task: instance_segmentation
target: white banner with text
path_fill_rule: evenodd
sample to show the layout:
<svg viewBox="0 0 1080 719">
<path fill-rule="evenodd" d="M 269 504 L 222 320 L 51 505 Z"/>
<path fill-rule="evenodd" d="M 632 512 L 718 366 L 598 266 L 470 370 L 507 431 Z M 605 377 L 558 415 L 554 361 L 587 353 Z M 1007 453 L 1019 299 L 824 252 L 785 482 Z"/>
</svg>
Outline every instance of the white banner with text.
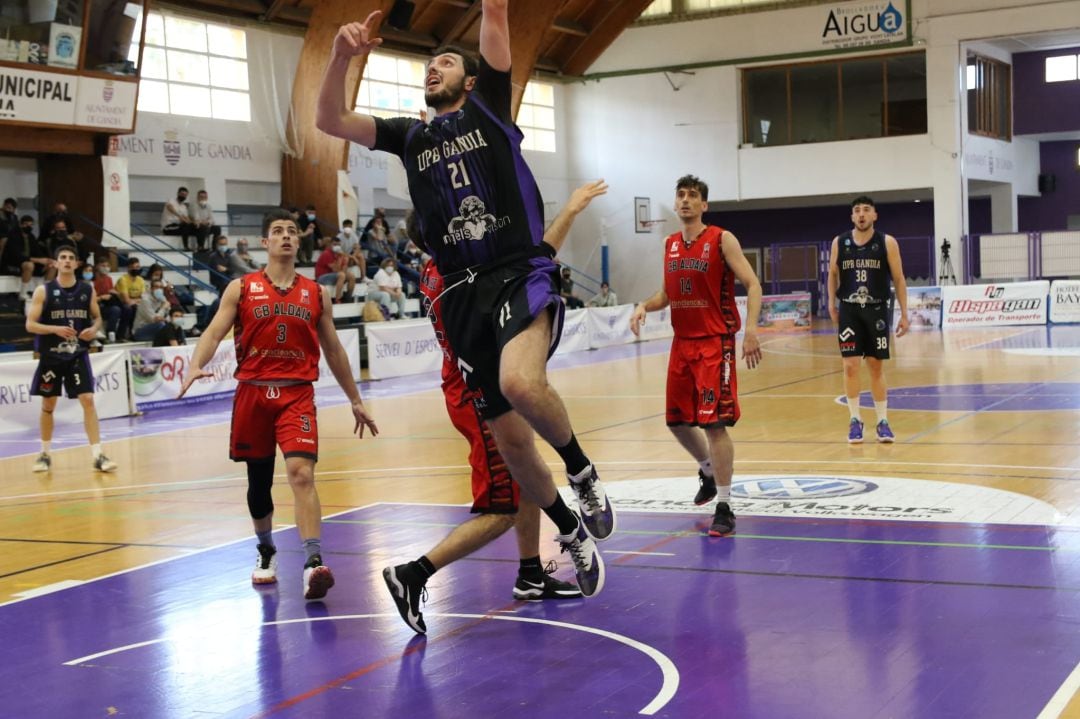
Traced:
<svg viewBox="0 0 1080 719">
<path fill-rule="evenodd" d="M 561 338 L 556 354 L 564 354 L 589 349 L 589 328 L 586 319 L 589 309 L 566 310 Z"/>
<path fill-rule="evenodd" d="M 1080 280 L 1056 280 L 1051 284 L 1050 295 L 1050 321 L 1056 323 L 1073 323 L 1080 322 Z"/>
<path fill-rule="evenodd" d="M 1031 325 L 1046 324 L 1048 317 L 1047 299 L 1050 288 L 1049 281 L 1028 282 L 982 285 L 946 286 L 942 288 L 942 300 L 943 306 L 942 329 L 970 327 L 1013 325 Z"/>
<path fill-rule="evenodd" d="M 443 356 L 430 321 L 425 319 L 369 323 L 365 325 L 367 344 L 369 374 L 371 379 L 382 379 L 441 370 Z"/>
<path fill-rule="evenodd" d="M 39 361 L 30 358 L 0 362 L 0 432 L 31 429 L 39 426 L 41 398 L 30 394 L 31 382 Z M 128 415 L 130 411 L 125 363 L 127 353 L 123 351 L 106 351 L 90 355 L 94 379 L 95 404 L 100 420 Z M 58 401 L 54 415 L 57 424 L 82 424 L 83 416 L 81 406 L 78 401 L 67 399 L 66 394 Z"/>
</svg>

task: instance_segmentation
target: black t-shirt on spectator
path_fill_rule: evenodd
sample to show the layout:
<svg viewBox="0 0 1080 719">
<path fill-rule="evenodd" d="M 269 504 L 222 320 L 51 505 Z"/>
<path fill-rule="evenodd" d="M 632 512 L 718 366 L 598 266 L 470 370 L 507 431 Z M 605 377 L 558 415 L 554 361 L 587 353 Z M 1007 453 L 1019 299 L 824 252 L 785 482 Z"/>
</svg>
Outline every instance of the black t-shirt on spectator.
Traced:
<svg viewBox="0 0 1080 719">
<path fill-rule="evenodd" d="M 317 245 L 323 236 L 321 229 L 317 221 L 309 219 L 306 214 L 301 214 L 299 220 L 299 227 L 301 234 L 305 232 L 309 225 L 313 225 L 314 229 L 312 234 L 312 238 Z"/>
<path fill-rule="evenodd" d="M 174 325 L 170 321 L 153 336 L 152 347 L 158 347 L 171 346 L 171 341 L 176 340 L 178 345 L 186 345 L 186 337 L 183 329 Z"/>
</svg>

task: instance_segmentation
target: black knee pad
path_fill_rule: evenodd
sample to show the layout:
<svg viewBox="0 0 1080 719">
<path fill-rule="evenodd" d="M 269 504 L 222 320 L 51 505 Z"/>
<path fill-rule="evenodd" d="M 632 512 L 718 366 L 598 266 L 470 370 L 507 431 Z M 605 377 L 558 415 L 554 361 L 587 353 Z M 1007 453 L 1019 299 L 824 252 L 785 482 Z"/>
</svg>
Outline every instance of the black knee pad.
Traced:
<svg viewBox="0 0 1080 719">
<path fill-rule="evenodd" d="M 271 491 L 273 481 L 274 461 L 267 462 L 247 462 L 248 485 L 247 496 L 247 503 L 251 517 L 256 520 L 265 518 L 273 512 L 274 508 Z"/>
</svg>

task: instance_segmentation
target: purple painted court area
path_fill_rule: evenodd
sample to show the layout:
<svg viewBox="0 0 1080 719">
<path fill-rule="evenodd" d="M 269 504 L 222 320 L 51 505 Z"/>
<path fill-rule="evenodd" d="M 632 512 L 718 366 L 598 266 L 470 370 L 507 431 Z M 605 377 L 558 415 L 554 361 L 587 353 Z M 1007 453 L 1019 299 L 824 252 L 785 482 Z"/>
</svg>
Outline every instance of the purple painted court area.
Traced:
<svg viewBox="0 0 1080 719">
<path fill-rule="evenodd" d="M 721 539 L 702 537 L 706 516 L 621 513 L 619 533 L 604 545 L 608 585 L 597 598 L 538 605 L 509 600 L 517 563 L 511 535 L 432 577 L 425 613 L 430 635 L 417 639 L 396 614 L 378 572 L 383 565 L 416 557 L 468 514 L 466 508 L 387 504 L 351 511 L 326 522 L 323 541 L 338 581 L 325 602 L 305 604 L 300 597 L 301 554 L 295 529 L 278 532 L 281 584 L 257 590 L 246 581 L 255 555 L 251 541 L 233 544 L 0 607 L 0 707 L 4 716 L 265 717 L 631 717 L 655 709 L 655 716 L 676 718 L 879 717 L 1035 717 L 1080 660 L 1080 532 L 1048 528 L 740 517 L 738 537 Z"/>
<path fill-rule="evenodd" d="M 1004 412 L 1029 411 L 1080 410 L 1080 383 L 1070 382 L 1021 382 L 1017 383 L 991 383 L 904 387 L 889 388 L 888 399 L 890 409 L 903 410 L 977 412 L 999 411 Z M 860 394 L 860 407 L 874 408 L 873 398 L 869 392 Z M 837 398 L 838 403 L 846 401 L 842 396 Z"/>
</svg>

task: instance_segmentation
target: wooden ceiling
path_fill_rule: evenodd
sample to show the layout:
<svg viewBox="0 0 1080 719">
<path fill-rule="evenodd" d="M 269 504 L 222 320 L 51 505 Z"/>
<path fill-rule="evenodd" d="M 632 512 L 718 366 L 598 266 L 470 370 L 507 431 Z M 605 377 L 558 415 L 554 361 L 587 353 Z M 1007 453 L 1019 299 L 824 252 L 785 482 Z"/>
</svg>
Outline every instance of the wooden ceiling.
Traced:
<svg viewBox="0 0 1080 719">
<path fill-rule="evenodd" d="M 534 4 L 539 11 L 542 4 L 550 2 L 561 4 L 560 9 L 544 36 L 537 70 L 574 77 L 582 75 L 627 26 L 650 4 L 651 0 L 514 0 Z M 450 43 L 473 49 L 478 46 L 481 0 L 416 0 L 409 30 L 392 29 L 384 22 L 381 31 L 386 49 L 424 54 L 443 44 Z M 185 0 L 182 4 L 165 2 L 160 4 L 197 10 L 223 16 L 243 18 L 296 27 L 306 27 L 315 0 Z"/>
</svg>

